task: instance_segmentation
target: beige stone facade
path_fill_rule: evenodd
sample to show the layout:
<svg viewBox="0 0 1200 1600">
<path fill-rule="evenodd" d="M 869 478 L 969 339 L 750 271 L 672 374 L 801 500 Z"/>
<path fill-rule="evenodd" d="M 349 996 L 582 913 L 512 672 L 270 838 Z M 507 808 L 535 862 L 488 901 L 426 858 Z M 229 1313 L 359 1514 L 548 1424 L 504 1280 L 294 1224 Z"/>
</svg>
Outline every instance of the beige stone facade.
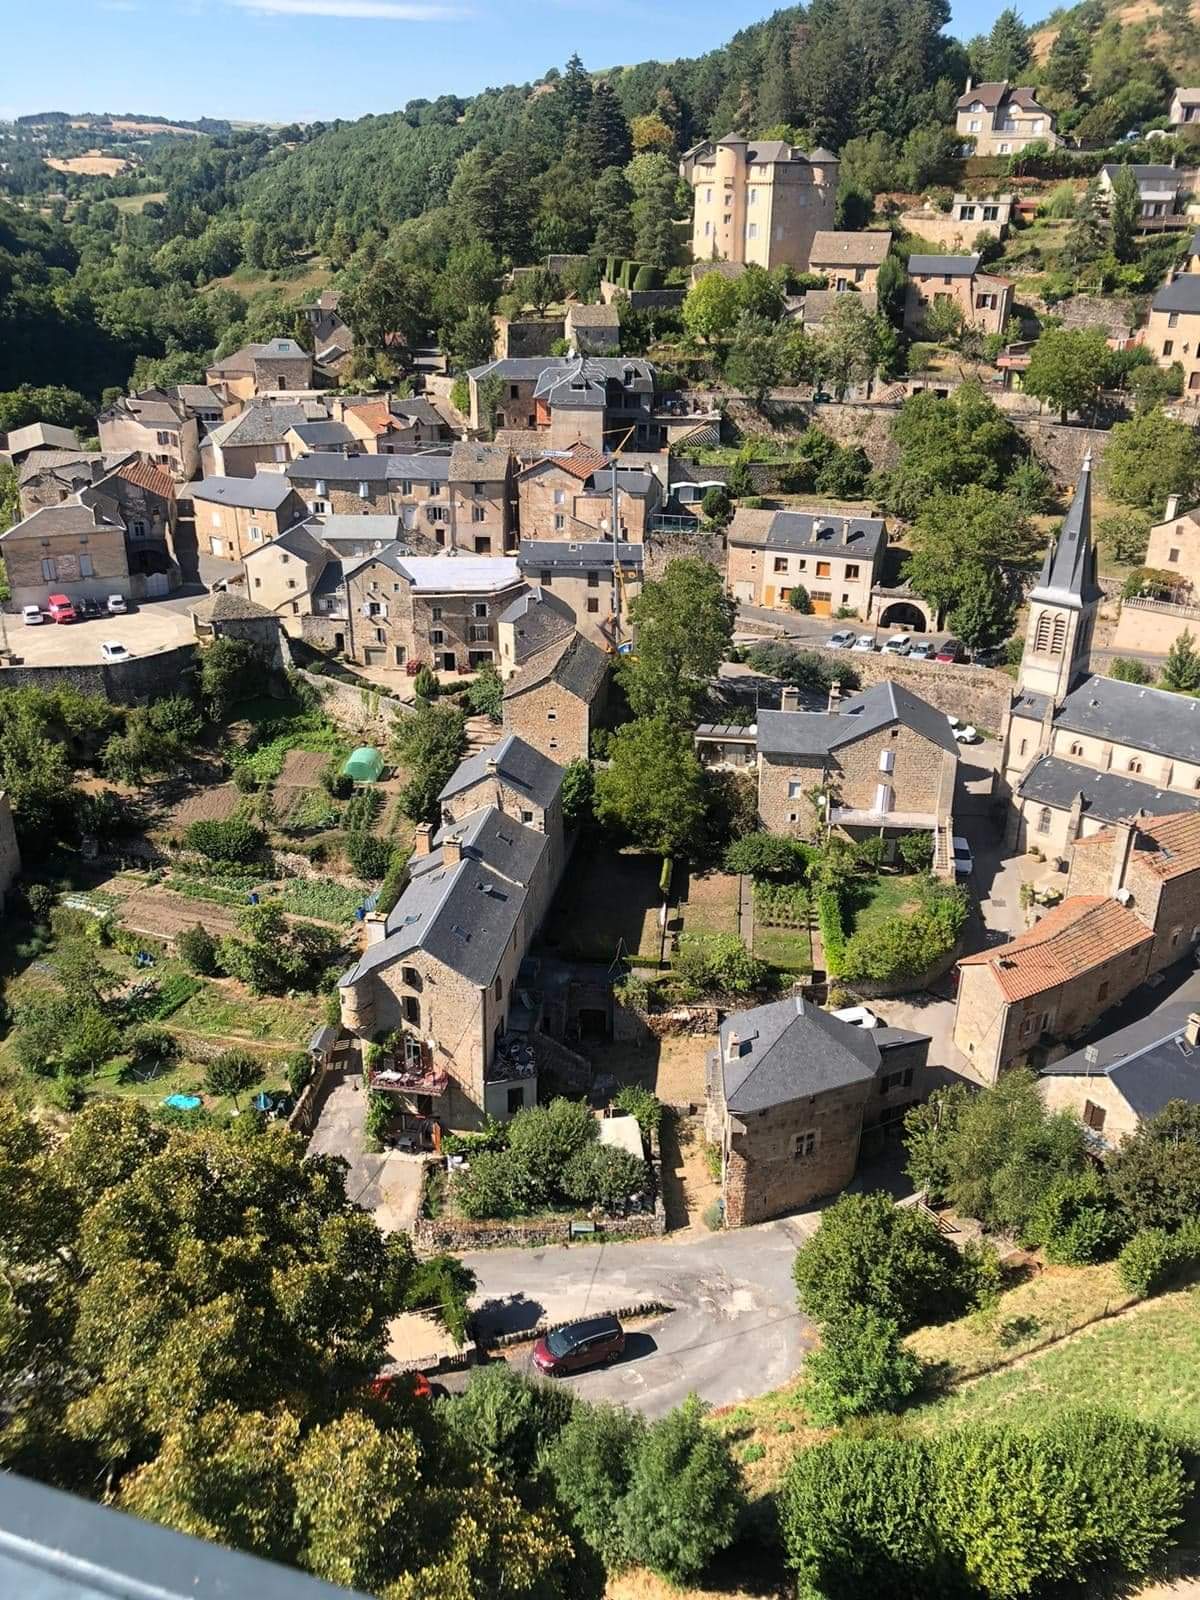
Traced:
<svg viewBox="0 0 1200 1600">
<path fill-rule="evenodd" d="M 197 544 L 201 553 L 226 560 L 243 561 L 252 551 L 269 542 L 305 517 L 304 503 L 281 475 L 261 475 L 250 479 L 228 478 L 207 479 L 193 486 L 192 493 Z"/>
<path fill-rule="evenodd" d="M 126 548 L 126 530 L 114 504 L 107 507 L 70 503 L 38 510 L 0 535 L 0 548 L 14 606 L 18 608 L 28 604 L 44 607 L 50 593 L 65 593 L 71 600 L 104 599 L 115 592 L 130 598 L 132 591 Z"/>
<path fill-rule="evenodd" d="M 827 276 L 830 289 L 839 292 L 855 290 L 861 293 L 876 293 L 879 269 L 890 248 L 892 236 L 890 231 L 849 232 L 833 231 L 819 231 L 814 237 L 810 253 L 809 271 Z"/>
<path fill-rule="evenodd" d="M 266 342 L 249 344 L 231 355 L 214 362 L 205 372 L 206 383 L 223 385 L 228 392 L 244 401 L 261 394 L 302 391 L 312 388 L 313 357 L 292 339 L 280 337 Z"/>
<path fill-rule="evenodd" d="M 331 560 L 328 551 L 301 525 L 291 529 L 279 536 L 248 551 L 244 558 L 245 592 L 249 599 L 281 616 L 286 627 L 290 619 L 300 618 L 312 611 L 314 592 L 322 575 Z"/>
<path fill-rule="evenodd" d="M 1150 350 L 1157 364 L 1167 369 L 1177 364 L 1182 368 L 1185 396 L 1200 396 L 1200 272 L 1183 272 L 1160 288 L 1153 298 L 1146 325 L 1139 334 L 1140 342 Z"/>
<path fill-rule="evenodd" d="M 590 756 L 590 736 L 603 710 L 608 678 L 608 657 L 594 644 L 575 633 L 528 660 L 506 683 L 503 706 L 503 727 L 561 765 Z"/>
<path fill-rule="evenodd" d="M 101 450 L 105 453 L 136 451 L 150 461 L 165 468 L 178 483 L 190 480 L 198 472 L 200 461 L 198 423 L 180 405 L 157 391 L 148 391 L 142 396 L 132 396 L 119 400 L 107 411 L 100 413 L 97 425 Z"/>
<path fill-rule="evenodd" d="M 955 195 L 948 213 L 927 203 L 902 214 L 899 220 L 905 231 L 928 243 L 948 252 L 963 251 L 978 247 L 981 237 L 1003 239 L 1011 223 L 1014 196 L 1006 193 L 980 196 Z"/>
<path fill-rule="evenodd" d="M 1043 143 L 1053 148 L 1062 142 L 1056 131 L 1054 114 L 1038 103 L 1034 88 L 1010 86 L 1006 81 L 972 84 L 969 79 L 966 90 L 956 103 L 956 132 L 963 137 L 964 147 L 976 156 L 991 157 L 1018 154 L 1030 145 Z"/>
<path fill-rule="evenodd" d="M 739 603 L 789 610 L 792 591 L 797 585 L 807 591 L 813 614 L 829 616 L 843 609 L 864 618 L 869 614 L 872 588 L 880 574 L 888 537 L 883 520 L 833 509 L 815 512 L 778 512 L 739 508 L 727 533 L 726 589 Z"/>
<path fill-rule="evenodd" d="M 576 452 L 565 462 L 551 458 L 531 464 L 517 477 L 518 517 L 522 540 L 596 540 L 612 536 L 612 467 L 599 463 L 594 452 Z M 643 543 L 650 519 L 661 506 L 661 486 L 651 471 L 617 467 L 618 539 Z"/>
<path fill-rule="evenodd" d="M 633 541 L 618 545 L 619 584 L 613 589 L 613 548 L 609 542 L 566 543 L 522 539 L 518 554 L 519 567 L 528 585 L 540 587 L 571 613 L 576 629 L 601 648 L 612 649 L 632 635 L 628 609 L 642 588 L 644 568 L 643 546 Z"/>
<path fill-rule="evenodd" d="M 437 671 L 464 672 L 499 663 L 498 623 L 500 615 L 525 587 L 514 560 L 502 558 L 409 557 L 386 549 L 353 565 L 343 578 L 334 607 L 322 614 L 345 621 L 344 653 L 348 659 L 364 665 L 406 671 L 413 662 L 433 666 Z"/>
<path fill-rule="evenodd" d="M 1002 334 L 1012 313 L 1013 287 L 1009 280 L 981 271 L 979 255 L 911 255 L 908 262 L 909 275 L 904 314 L 905 326 L 913 334 L 925 333 L 928 314 L 933 306 L 944 303 L 954 306 L 961 315 L 963 324 L 986 334 Z"/>
<path fill-rule="evenodd" d="M 694 194 L 692 253 L 696 261 L 723 260 L 772 268 L 784 264 L 803 272 L 809 270 L 813 242 L 817 232 L 833 229 L 836 200 L 838 159 L 822 148 L 809 153 L 777 140 L 750 141 L 733 133 L 724 139 L 703 143 L 684 153 L 679 170 Z"/>
</svg>

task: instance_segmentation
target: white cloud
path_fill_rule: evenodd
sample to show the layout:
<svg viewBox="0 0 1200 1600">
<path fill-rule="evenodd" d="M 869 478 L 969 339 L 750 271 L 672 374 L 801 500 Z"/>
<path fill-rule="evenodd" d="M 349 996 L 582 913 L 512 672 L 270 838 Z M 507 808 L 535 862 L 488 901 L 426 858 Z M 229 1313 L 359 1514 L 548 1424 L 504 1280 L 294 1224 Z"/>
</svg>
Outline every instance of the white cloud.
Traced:
<svg viewBox="0 0 1200 1600">
<path fill-rule="evenodd" d="M 268 15 L 319 16 L 339 19 L 361 19 L 424 22 L 449 20 L 469 15 L 467 8 L 451 4 L 427 3 L 423 0 L 231 0 L 238 8 Z"/>
</svg>

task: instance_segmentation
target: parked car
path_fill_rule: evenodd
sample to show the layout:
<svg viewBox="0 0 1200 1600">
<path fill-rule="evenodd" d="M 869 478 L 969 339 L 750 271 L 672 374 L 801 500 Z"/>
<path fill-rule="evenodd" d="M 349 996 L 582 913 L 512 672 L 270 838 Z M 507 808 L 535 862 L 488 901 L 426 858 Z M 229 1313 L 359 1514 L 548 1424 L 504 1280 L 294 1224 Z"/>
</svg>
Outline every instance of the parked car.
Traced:
<svg viewBox="0 0 1200 1600">
<path fill-rule="evenodd" d="M 852 647 L 852 652 L 863 653 L 873 653 L 876 649 L 875 639 L 872 635 L 862 634 L 857 637 Z"/>
<path fill-rule="evenodd" d="M 47 610 L 52 623 L 72 623 L 78 620 L 78 614 L 69 597 L 64 594 L 53 594 L 48 597 Z"/>
<path fill-rule="evenodd" d="M 881 1026 L 879 1017 L 868 1007 L 864 1005 L 858 1005 L 840 1008 L 836 1010 L 831 1014 L 839 1020 L 864 1029 L 871 1029 Z"/>
<path fill-rule="evenodd" d="M 967 660 L 967 654 L 961 641 L 950 637 L 942 643 L 935 653 L 935 659 L 940 663 L 948 663 L 952 664 L 963 663 Z"/>
<path fill-rule="evenodd" d="M 982 740 L 975 726 L 968 724 L 959 724 L 952 729 L 956 742 L 960 744 L 972 745 Z"/>
<path fill-rule="evenodd" d="M 625 1349 L 625 1335 L 619 1321 L 614 1316 L 601 1316 L 574 1323 L 555 1330 L 538 1340 L 533 1352 L 533 1364 L 541 1373 L 556 1376 L 604 1364 L 620 1356 Z"/>
<path fill-rule="evenodd" d="M 969 876 L 973 871 L 973 853 L 967 840 L 959 836 L 954 836 L 952 841 L 956 876 Z"/>
<path fill-rule="evenodd" d="M 836 650 L 849 649 L 853 646 L 856 637 L 853 630 L 843 629 L 832 634 L 825 644 L 827 648 Z"/>
<path fill-rule="evenodd" d="M 901 656 L 908 655 L 912 648 L 912 640 L 910 634 L 902 633 L 889 637 L 882 647 L 883 653 Z"/>
<path fill-rule="evenodd" d="M 26 625 L 39 625 L 44 623 L 45 618 L 41 608 L 35 605 L 24 605 L 21 609 L 22 622 Z"/>
<path fill-rule="evenodd" d="M 426 1400 L 446 1397 L 449 1392 L 443 1384 L 431 1382 L 423 1372 L 412 1370 L 406 1370 L 379 1375 L 368 1384 L 368 1392 L 375 1399 L 386 1402 L 402 1401 L 408 1398 Z"/>
<path fill-rule="evenodd" d="M 128 608 L 125 597 L 119 594 L 112 594 L 107 597 L 106 607 L 109 615 L 126 614 Z"/>
<path fill-rule="evenodd" d="M 934 643 L 927 639 L 918 639 L 913 644 L 909 653 L 910 659 L 917 660 L 930 660 L 934 655 Z"/>
<path fill-rule="evenodd" d="M 124 645 L 116 641 L 106 641 L 101 644 L 101 651 L 103 662 L 123 662 L 131 659 L 130 653 Z"/>
</svg>

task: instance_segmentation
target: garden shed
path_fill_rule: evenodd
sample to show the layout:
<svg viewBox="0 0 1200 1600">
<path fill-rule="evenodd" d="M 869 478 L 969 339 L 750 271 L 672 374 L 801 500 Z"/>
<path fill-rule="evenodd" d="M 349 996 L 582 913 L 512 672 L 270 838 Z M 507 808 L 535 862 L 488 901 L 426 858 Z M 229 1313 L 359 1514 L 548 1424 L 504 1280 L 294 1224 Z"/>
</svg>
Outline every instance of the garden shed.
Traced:
<svg viewBox="0 0 1200 1600">
<path fill-rule="evenodd" d="M 343 776 L 347 776 L 359 783 L 374 783 L 380 778 L 384 765 L 381 753 L 373 747 L 362 746 L 355 749 L 347 759 L 341 770 Z"/>
</svg>

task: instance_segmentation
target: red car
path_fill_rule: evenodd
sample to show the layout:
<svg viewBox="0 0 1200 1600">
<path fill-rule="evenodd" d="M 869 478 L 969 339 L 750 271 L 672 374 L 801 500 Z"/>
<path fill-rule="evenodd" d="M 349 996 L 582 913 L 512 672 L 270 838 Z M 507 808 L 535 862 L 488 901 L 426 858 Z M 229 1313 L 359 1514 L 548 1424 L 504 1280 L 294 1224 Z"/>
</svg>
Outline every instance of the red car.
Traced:
<svg viewBox="0 0 1200 1600">
<path fill-rule="evenodd" d="M 625 1351 L 625 1333 L 616 1317 L 602 1316 L 574 1323 L 552 1331 L 536 1342 L 532 1358 L 533 1364 L 539 1372 L 556 1376 L 600 1365 L 615 1359 Z"/>
<path fill-rule="evenodd" d="M 47 604 L 47 611 L 52 623 L 74 623 L 77 619 L 77 614 L 69 597 L 63 594 L 54 594 L 49 596 Z"/>
<path fill-rule="evenodd" d="M 934 658 L 938 663 L 957 664 L 967 662 L 967 654 L 961 641 L 950 637 L 936 650 Z"/>
</svg>

